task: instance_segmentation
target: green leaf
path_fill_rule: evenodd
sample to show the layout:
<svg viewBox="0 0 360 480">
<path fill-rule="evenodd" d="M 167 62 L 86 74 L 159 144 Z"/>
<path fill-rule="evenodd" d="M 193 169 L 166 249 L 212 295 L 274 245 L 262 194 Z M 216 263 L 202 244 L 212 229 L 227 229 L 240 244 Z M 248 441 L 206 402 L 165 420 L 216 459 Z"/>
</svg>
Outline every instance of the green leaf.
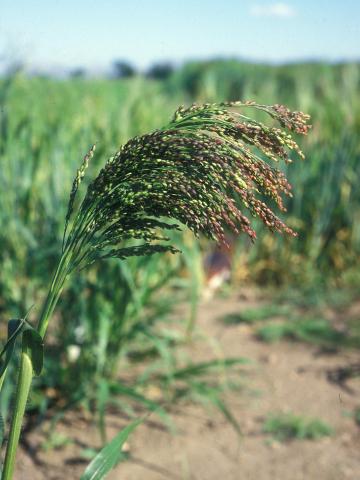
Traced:
<svg viewBox="0 0 360 480">
<path fill-rule="evenodd" d="M 7 341 L 2 350 L 0 354 L 0 360 L 5 354 L 5 358 L 0 367 L 0 377 L 2 377 L 11 359 L 13 353 L 16 340 L 23 330 L 25 323 L 25 319 L 11 319 L 8 323 L 8 337 Z"/>
<path fill-rule="evenodd" d="M 126 441 L 131 432 L 144 420 L 140 419 L 133 422 L 126 427 L 117 435 L 101 450 L 87 467 L 84 473 L 79 480 L 102 480 L 109 472 L 113 468 L 117 465 L 122 456 L 121 448 Z"/>
<path fill-rule="evenodd" d="M 250 361 L 246 358 L 239 357 L 235 358 L 216 359 L 210 361 L 191 364 L 172 373 L 175 379 L 184 379 L 189 377 L 198 376 L 205 374 L 210 370 L 214 368 L 226 368 L 231 367 L 237 365 L 248 364 Z"/>
<path fill-rule="evenodd" d="M 234 416 L 231 411 L 227 406 L 225 402 L 218 396 L 220 395 L 216 395 L 212 394 L 214 395 L 209 395 L 209 398 L 212 403 L 217 407 L 226 419 L 233 427 L 240 436 L 242 434 L 240 425 Z"/>
<path fill-rule="evenodd" d="M 121 395 L 125 395 L 135 401 L 140 403 L 145 406 L 149 410 L 155 412 L 164 422 L 170 430 L 170 431 L 174 431 L 174 425 L 171 418 L 163 407 L 158 403 L 144 396 L 138 392 L 134 389 L 121 384 L 113 383 L 110 387 L 111 392 Z"/>
<path fill-rule="evenodd" d="M 108 383 L 105 379 L 101 379 L 98 385 L 97 390 L 97 401 L 98 419 L 98 423 L 102 441 L 104 443 L 106 443 L 106 436 L 105 419 L 106 407 L 109 397 L 109 387 Z"/>
<path fill-rule="evenodd" d="M 43 367 L 44 347 L 43 340 L 39 333 L 32 327 L 28 323 L 24 330 L 22 340 L 22 345 L 23 351 L 27 353 L 31 360 L 34 373 L 37 377 L 40 375 Z"/>
</svg>

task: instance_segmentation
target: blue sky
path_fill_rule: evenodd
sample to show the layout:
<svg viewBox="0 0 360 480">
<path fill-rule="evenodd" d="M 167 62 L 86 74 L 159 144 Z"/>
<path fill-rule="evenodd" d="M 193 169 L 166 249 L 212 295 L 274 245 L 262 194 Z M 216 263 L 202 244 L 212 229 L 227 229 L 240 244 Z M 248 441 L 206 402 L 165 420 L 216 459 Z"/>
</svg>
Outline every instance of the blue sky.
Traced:
<svg viewBox="0 0 360 480">
<path fill-rule="evenodd" d="M 25 60 L 30 67 L 77 67 L 106 68 L 115 59 L 127 59 L 143 69 L 154 61 L 170 60 L 176 62 L 194 58 L 207 58 L 217 56 L 234 56 L 252 60 L 278 62 L 306 59 L 326 59 L 331 60 L 360 59 L 360 0 L 286 0 L 282 1 L 262 0 L 187 0 L 178 1 L 164 0 L 99 1 L 82 0 L 0 0 L 0 55 L 4 59 Z"/>
</svg>

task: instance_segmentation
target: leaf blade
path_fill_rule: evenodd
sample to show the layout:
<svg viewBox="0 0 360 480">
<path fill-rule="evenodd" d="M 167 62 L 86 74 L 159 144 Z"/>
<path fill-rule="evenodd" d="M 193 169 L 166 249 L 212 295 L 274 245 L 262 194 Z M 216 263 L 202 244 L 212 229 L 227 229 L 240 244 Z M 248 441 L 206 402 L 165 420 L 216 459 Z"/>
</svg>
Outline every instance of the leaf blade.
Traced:
<svg viewBox="0 0 360 480">
<path fill-rule="evenodd" d="M 119 460 L 121 455 L 121 448 L 126 441 L 128 437 L 137 426 L 142 423 L 143 419 L 138 419 L 131 423 L 117 434 L 96 456 L 87 467 L 84 473 L 79 480 L 102 480 L 108 474 L 111 469 L 115 467 Z"/>
<path fill-rule="evenodd" d="M 8 338 L 0 354 L 0 360 L 5 354 L 5 359 L 1 365 L 0 370 L 0 379 L 3 376 L 11 359 L 14 349 L 16 340 L 18 336 L 22 333 L 25 323 L 25 319 L 11 319 L 8 323 Z"/>
</svg>

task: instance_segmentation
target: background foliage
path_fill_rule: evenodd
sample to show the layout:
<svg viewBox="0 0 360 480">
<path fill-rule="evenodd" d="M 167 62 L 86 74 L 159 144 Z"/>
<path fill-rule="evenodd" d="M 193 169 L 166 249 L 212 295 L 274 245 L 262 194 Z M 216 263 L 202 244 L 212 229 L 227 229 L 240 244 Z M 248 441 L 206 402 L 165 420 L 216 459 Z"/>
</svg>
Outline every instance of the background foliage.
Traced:
<svg viewBox="0 0 360 480">
<path fill-rule="evenodd" d="M 235 285 L 249 280 L 261 283 L 303 285 L 307 287 L 352 286 L 359 281 L 360 223 L 360 144 L 358 140 L 360 125 L 360 64 L 306 64 L 275 67 L 249 64 L 229 60 L 186 64 L 180 69 L 163 76 L 128 76 L 118 79 L 89 79 L 78 76 L 69 79 L 29 78 L 19 73 L 0 79 L 0 315 L 4 319 L 23 315 L 31 304 L 40 305 L 59 251 L 68 195 L 76 168 L 91 144 L 97 142 L 97 150 L 91 166 L 93 172 L 129 138 L 165 124 L 179 104 L 242 99 L 268 104 L 279 103 L 312 114 L 313 129 L 308 138 L 299 140 L 308 159 L 289 165 L 287 174 L 294 187 L 295 197 L 287 201 L 287 223 L 299 233 L 296 239 L 284 238 L 268 233 L 259 225 L 257 242 L 253 246 L 244 235 L 233 246 L 233 281 Z M 61 398 L 66 398 L 67 405 L 85 400 L 90 410 L 95 403 L 101 429 L 105 405 L 113 392 L 121 396 L 121 407 L 130 413 L 134 401 L 152 410 L 159 405 L 146 397 L 146 381 L 155 381 L 168 389 L 168 399 L 191 388 L 213 400 L 231 421 L 231 415 L 220 401 L 215 388 L 204 383 L 202 377 L 207 370 L 220 365 L 216 362 L 194 370 L 181 371 L 184 359 L 179 358 L 175 346 L 184 338 L 168 326 L 171 313 L 178 302 L 188 299 L 191 303 L 183 318 L 191 325 L 202 280 L 202 257 L 210 245 L 202 240 L 200 247 L 187 235 L 177 234 L 175 242 L 183 252 L 182 256 L 169 255 L 104 262 L 80 276 L 74 276 L 64 295 L 50 339 L 51 351 L 47 357 L 46 374 L 38 384 L 31 405 L 44 413 L 50 404 L 61 404 Z M 156 358 L 150 369 L 142 372 L 136 385 L 120 386 L 111 382 L 118 374 L 119 360 L 125 365 L 143 358 Z M 166 412 L 160 408 L 160 415 L 167 421 Z M 55 389 L 56 395 L 48 396 L 49 389 Z"/>
</svg>

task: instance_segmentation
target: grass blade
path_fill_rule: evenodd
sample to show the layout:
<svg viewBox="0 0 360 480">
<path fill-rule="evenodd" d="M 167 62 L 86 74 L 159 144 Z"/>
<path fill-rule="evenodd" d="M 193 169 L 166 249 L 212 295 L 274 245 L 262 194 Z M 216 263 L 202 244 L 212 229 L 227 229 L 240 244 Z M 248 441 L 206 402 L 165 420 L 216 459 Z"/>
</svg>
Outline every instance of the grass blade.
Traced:
<svg viewBox="0 0 360 480">
<path fill-rule="evenodd" d="M 121 449 L 130 434 L 144 420 L 140 419 L 130 424 L 122 430 L 99 452 L 86 469 L 80 480 L 102 480 L 118 463 L 121 459 L 122 455 Z"/>
</svg>

